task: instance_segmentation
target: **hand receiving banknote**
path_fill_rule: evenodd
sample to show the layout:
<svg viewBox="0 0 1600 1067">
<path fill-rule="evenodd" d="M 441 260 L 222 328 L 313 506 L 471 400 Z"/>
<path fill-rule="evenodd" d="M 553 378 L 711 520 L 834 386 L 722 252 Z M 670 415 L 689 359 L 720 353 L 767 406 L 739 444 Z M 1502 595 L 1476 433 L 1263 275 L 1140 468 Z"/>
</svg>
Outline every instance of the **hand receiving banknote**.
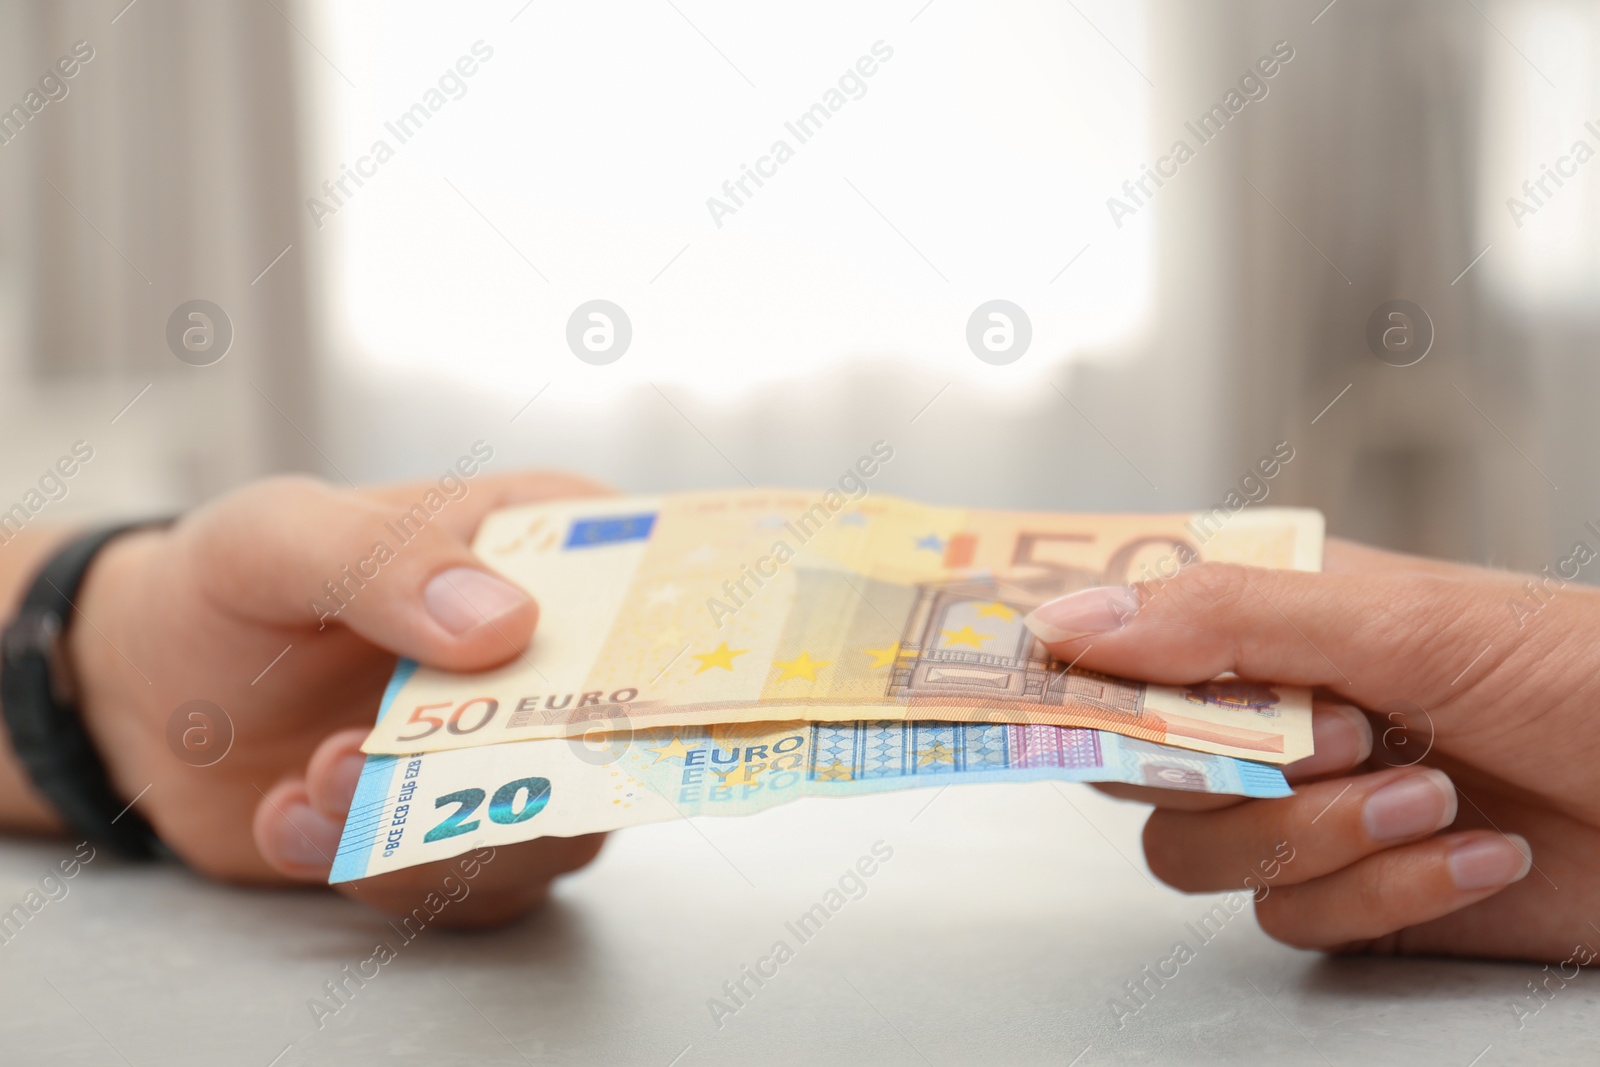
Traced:
<svg viewBox="0 0 1600 1067">
<path fill-rule="evenodd" d="M 1256 678 L 1323 688 L 1315 719 L 1316 755 L 1289 770 L 1301 782 L 1292 798 L 1246 801 L 1106 786 L 1111 793 L 1157 805 L 1143 835 L 1152 872 L 1182 890 L 1205 893 L 1239 888 L 1241 874 L 1284 842 L 1295 853 L 1256 910 L 1265 931 L 1294 945 L 1332 950 L 1524 958 L 1582 966 L 1600 956 L 1600 779 L 1596 778 L 1594 717 L 1600 686 L 1600 592 L 1547 574 L 1543 580 L 1329 542 L 1326 574 L 1303 574 L 1207 564 L 1164 584 L 1086 590 L 1038 610 L 1030 621 L 1056 654 L 1105 670 L 1177 685 L 1232 670 Z"/>
</svg>

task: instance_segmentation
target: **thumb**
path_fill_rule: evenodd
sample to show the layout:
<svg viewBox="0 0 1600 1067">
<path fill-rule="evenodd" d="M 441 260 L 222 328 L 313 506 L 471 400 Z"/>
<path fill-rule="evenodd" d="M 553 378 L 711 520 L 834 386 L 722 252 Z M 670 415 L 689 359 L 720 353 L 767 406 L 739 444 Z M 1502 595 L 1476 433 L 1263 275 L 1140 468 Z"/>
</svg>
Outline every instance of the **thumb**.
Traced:
<svg viewBox="0 0 1600 1067">
<path fill-rule="evenodd" d="M 181 523 L 174 534 L 183 540 L 201 588 L 219 611 L 262 625 L 323 627 L 343 626 L 385 650 L 448 670 L 479 670 L 502 663 L 523 651 L 537 622 L 538 606 L 526 592 L 494 573 L 424 506 L 406 509 L 390 502 L 337 491 L 313 479 L 286 477 L 261 482 L 227 496 Z"/>
<path fill-rule="evenodd" d="M 1303 686 L 1323 686 L 1369 708 L 1401 695 L 1430 706 L 1446 696 L 1472 659 L 1513 626 L 1505 610 L 1505 597 L 1516 592 L 1515 578 L 1486 572 L 1467 578 L 1414 571 L 1338 574 L 1272 570 L 1225 563 L 1202 563 L 1183 569 L 1171 579 L 1081 590 L 1043 604 L 1025 618 L 1026 625 L 1058 659 L 1102 672 L 1166 684 L 1195 684 L 1230 671 L 1246 678 Z M 1500 657 L 1488 657 L 1475 673 L 1480 675 Z"/>
</svg>

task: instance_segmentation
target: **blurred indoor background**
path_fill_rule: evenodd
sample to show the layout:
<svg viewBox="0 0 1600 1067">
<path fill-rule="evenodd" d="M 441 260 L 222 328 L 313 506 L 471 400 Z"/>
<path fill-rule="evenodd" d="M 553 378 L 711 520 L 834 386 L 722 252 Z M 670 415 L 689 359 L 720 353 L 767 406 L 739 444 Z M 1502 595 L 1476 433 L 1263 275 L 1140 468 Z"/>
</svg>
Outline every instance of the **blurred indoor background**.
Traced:
<svg viewBox="0 0 1600 1067">
<path fill-rule="evenodd" d="M 1173 510 L 1216 504 L 1281 440 L 1295 449 L 1267 501 L 1323 508 L 1333 533 L 1426 553 L 1535 570 L 1562 555 L 1599 511 L 1600 163 L 1574 158 L 1575 141 L 1600 149 L 1600 10 L 1574 0 L 1298 0 L 817 3 L 787 7 L 681 0 L 579 5 L 521 0 L 443 4 L 286 0 L 2 0 L 0 11 L 0 338 L 0 511 L 19 499 L 80 439 L 96 456 L 40 518 L 173 511 L 269 471 L 308 470 L 340 483 L 434 476 L 478 439 L 494 445 L 494 466 L 570 466 L 630 490 L 828 482 L 880 438 L 896 448 L 877 488 L 936 502 L 1064 510 Z M 1033 341 L 1020 360 L 992 366 L 967 347 L 967 318 L 989 299 L 1012 300 L 1030 316 Z M 625 309 L 634 338 L 616 362 L 592 366 L 566 347 L 568 316 L 596 297 Z M 222 307 L 235 335 L 222 361 L 194 367 L 168 348 L 168 318 L 195 298 Z M 1420 363 L 1380 359 L 1368 342 L 1368 318 L 1391 299 L 1424 308 L 1434 339 Z M 782 138 L 794 153 L 735 203 L 725 191 Z M 830 98 L 838 107 L 803 144 L 785 126 Z M 1203 144 L 1191 129 L 1216 106 L 1227 119 Z M 1147 164 L 1170 175 L 1132 196 Z M 1181 138 L 1194 157 L 1159 164 Z"/>
</svg>

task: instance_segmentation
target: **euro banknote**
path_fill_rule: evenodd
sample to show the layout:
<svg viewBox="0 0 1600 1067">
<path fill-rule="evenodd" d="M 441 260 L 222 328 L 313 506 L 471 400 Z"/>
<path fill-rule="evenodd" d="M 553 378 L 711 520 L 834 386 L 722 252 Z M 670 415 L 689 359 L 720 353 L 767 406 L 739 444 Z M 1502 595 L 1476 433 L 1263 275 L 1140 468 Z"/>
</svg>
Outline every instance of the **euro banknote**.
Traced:
<svg viewBox="0 0 1600 1067">
<path fill-rule="evenodd" d="M 1274 508 L 1164 515 L 1049 514 L 936 507 L 875 495 L 853 500 L 835 489 L 819 495 L 783 490 L 741 490 L 664 496 L 587 499 L 508 508 L 485 518 L 473 547 L 488 564 L 541 602 L 540 628 L 528 650 L 499 670 L 467 675 L 401 665 L 398 714 L 383 717 L 363 747 L 369 753 L 405 755 L 487 744 L 674 726 L 798 720 L 832 722 L 894 719 L 1048 724 L 1108 730 L 1137 739 L 1281 765 L 1311 754 L 1310 701 L 1306 691 L 1225 678 L 1179 689 L 1114 679 L 1055 661 L 1024 626 L 1022 617 L 1046 600 L 1083 587 L 1170 578 L 1183 565 L 1212 559 L 1310 571 L 1320 567 L 1324 524 L 1316 511 Z"/>
<path fill-rule="evenodd" d="M 1128 738 L 1104 731 L 1046 725 L 891 720 L 847 723 L 792 722 L 670 727 L 580 739 L 543 739 L 399 756 L 368 755 L 329 879 L 339 883 L 451 857 L 482 847 L 504 845 L 545 836 L 566 837 L 691 816 L 752 814 L 805 797 L 848 797 L 957 784 L 1030 781 L 1115 782 L 1257 797 L 1285 796 L 1291 792 L 1278 767 Z"/>
</svg>

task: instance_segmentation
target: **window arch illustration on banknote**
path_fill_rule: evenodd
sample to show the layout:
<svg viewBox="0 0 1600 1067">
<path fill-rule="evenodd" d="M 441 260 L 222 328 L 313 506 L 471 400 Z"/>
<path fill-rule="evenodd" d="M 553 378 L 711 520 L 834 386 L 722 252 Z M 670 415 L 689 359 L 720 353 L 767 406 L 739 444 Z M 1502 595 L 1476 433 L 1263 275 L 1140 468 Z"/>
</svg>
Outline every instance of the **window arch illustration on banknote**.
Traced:
<svg viewBox="0 0 1600 1067">
<path fill-rule="evenodd" d="M 1277 690 L 1270 686 L 1229 677 L 1185 687 L 1185 699 L 1195 704 L 1207 704 L 1239 711 L 1247 711 L 1266 718 L 1276 718 L 1280 715 L 1279 706 L 1281 697 Z"/>
<path fill-rule="evenodd" d="M 1193 791 L 1207 790 L 1206 760 L 1199 756 L 1192 756 L 1170 747 L 1129 738 L 1120 747 L 1123 758 L 1136 768 L 1139 782 L 1152 787 Z"/>
<path fill-rule="evenodd" d="M 1160 550 L 1180 565 L 1199 559 L 1199 552 L 1185 540 L 1164 537 L 1138 538 L 1123 544 L 1108 559 L 1103 571 L 1052 558 L 1051 548 L 1093 542 L 1089 534 L 1023 532 L 1017 536 L 1008 573 L 1004 577 L 981 573 L 944 581 L 919 583 L 904 629 L 899 657 L 890 673 L 888 696 L 906 705 L 947 703 L 982 706 L 1013 714 L 1030 704 L 1057 707 L 1069 704 L 1097 711 L 1110 718 L 1138 720 L 1144 711 L 1144 686 L 1080 669 L 1068 670 L 1050 657 L 1044 647 L 1021 622 L 1024 615 L 1047 600 L 1082 588 L 1128 582 L 1131 565 L 1143 553 Z"/>
</svg>

